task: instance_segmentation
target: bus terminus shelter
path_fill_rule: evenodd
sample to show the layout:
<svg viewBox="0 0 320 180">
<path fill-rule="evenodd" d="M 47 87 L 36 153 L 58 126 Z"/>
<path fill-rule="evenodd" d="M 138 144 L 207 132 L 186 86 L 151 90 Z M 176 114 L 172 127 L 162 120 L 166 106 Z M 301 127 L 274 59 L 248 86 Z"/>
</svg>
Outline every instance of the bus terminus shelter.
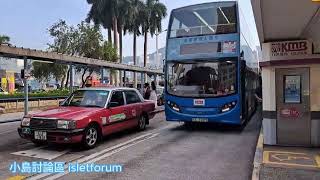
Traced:
<svg viewBox="0 0 320 180">
<path fill-rule="evenodd" d="M 101 69 L 108 68 L 119 70 L 124 72 L 124 78 L 126 75 L 126 71 L 136 72 L 141 73 L 141 82 L 143 82 L 144 74 L 152 75 L 156 77 L 159 75 L 163 75 L 163 71 L 159 69 L 151 69 L 143 67 L 127 65 L 126 64 L 114 63 L 101 60 L 83 57 L 66 55 L 66 54 L 57 53 L 31 49 L 20 48 L 14 47 L 7 45 L 0 45 L 0 56 L 4 57 L 22 59 L 24 60 L 24 72 L 30 72 L 30 68 L 29 65 L 28 60 L 33 60 L 56 63 L 65 64 L 70 66 L 70 84 L 71 92 L 74 85 L 74 65 L 92 66 L 101 67 Z M 24 79 L 25 103 L 25 114 L 29 113 L 28 112 L 28 93 L 27 78 Z M 122 81 L 120 83 L 122 86 Z"/>
<path fill-rule="evenodd" d="M 260 64 L 262 71 L 263 107 L 263 122 L 264 144 L 274 145 L 313 146 L 320 146 L 320 3 L 315 0 L 251 0 L 260 41 L 262 44 L 262 60 Z"/>
</svg>

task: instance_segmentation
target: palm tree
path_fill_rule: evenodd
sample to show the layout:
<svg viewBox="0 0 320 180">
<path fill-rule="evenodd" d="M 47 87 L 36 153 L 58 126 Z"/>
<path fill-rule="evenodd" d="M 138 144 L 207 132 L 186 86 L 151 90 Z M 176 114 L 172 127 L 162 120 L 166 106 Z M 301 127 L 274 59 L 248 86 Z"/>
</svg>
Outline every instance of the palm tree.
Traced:
<svg viewBox="0 0 320 180">
<path fill-rule="evenodd" d="M 9 43 L 10 39 L 10 37 L 4 35 L 0 35 L 0 44 L 7 43 Z"/>
<path fill-rule="evenodd" d="M 144 67 L 146 67 L 147 55 L 147 47 L 148 33 L 150 33 L 152 38 L 157 32 L 161 32 L 162 27 L 161 23 L 163 18 L 165 18 L 167 14 L 167 9 L 165 5 L 159 2 L 159 0 L 146 0 L 145 6 L 143 14 L 144 16 L 144 20 L 142 24 L 142 28 L 144 36 Z M 146 81 L 146 76 L 145 79 Z"/>
<path fill-rule="evenodd" d="M 142 2 L 139 0 L 130 0 L 130 6 L 129 4 L 128 10 L 127 19 L 125 23 L 124 30 L 125 32 L 128 31 L 133 34 L 133 61 L 135 66 L 136 64 L 136 53 L 137 49 L 136 44 L 137 36 L 141 35 L 140 27 L 141 27 L 143 16 L 142 9 L 143 11 L 144 6 L 143 2 Z M 137 88 L 137 77 L 135 71 L 134 74 L 134 87 Z"/>
<path fill-rule="evenodd" d="M 97 25 L 102 25 L 103 27 L 103 28 L 107 29 L 108 33 L 108 42 L 111 43 L 112 43 L 112 18 L 110 18 L 111 16 L 110 11 L 108 11 L 109 7 L 107 3 L 106 4 L 104 0 L 87 0 L 88 4 L 92 4 L 91 8 L 88 13 L 86 20 L 89 24 L 90 21 L 92 21 Z M 108 7 L 102 7 L 103 5 Z"/>
<path fill-rule="evenodd" d="M 120 10 L 124 5 L 122 4 L 126 4 L 127 0 L 87 0 L 88 3 L 92 5 L 87 17 L 87 21 L 91 21 L 92 20 L 95 24 L 100 25 L 101 25 L 105 28 L 108 29 L 108 41 L 112 43 L 111 33 L 111 29 L 113 30 L 114 46 L 118 53 L 119 47 L 119 33 L 118 35 L 119 26 L 118 19 L 121 14 L 120 15 Z M 118 86 L 119 80 L 119 73 L 117 70 L 116 74 L 116 78 L 115 82 Z M 122 55 L 122 50 L 121 53 Z"/>
</svg>

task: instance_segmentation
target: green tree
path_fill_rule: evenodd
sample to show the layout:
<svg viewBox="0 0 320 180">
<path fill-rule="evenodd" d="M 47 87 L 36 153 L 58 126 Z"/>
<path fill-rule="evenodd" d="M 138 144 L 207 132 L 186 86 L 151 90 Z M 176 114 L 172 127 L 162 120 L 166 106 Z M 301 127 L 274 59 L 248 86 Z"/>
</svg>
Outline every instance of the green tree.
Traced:
<svg viewBox="0 0 320 180">
<path fill-rule="evenodd" d="M 143 21 L 143 13 L 144 3 L 139 0 L 130 0 L 130 4 L 128 8 L 127 20 L 126 20 L 124 28 L 125 33 L 127 31 L 128 31 L 133 34 L 133 61 L 134 65 L 136 65 L 137 49 L 137 36 L 141 35 L 141 33 L 140 28 Z M 135 72 L 134 74 L 134 78 L 135 82 L 134 87 L 136 88 L 137 86 L 136 81 L 137 83 L 136 79 L 137 77 Z"/>
<path fill-rule="evenodd" d="M 0 35 L 0 44 L 7 43 L 9 43 L 10 39 L 11 38 L 5 35 Z"/>
<path fill-rule="evenodd" d="M 147 55 L 147 47 L 148 33 L 150 33 L 151 37 L 157 33 L 162 31 L 162 27 L 161 23 L 164 18 L 166 17 L 167 13 L 167 9 L 165 5 L 159 2 L 159 0 L 146 0 L 145 5 L 144 3 L 143 13 L 142 32 L 144 35 L 144 67 L 146 67 Z"/>
<path fill-rule="evenodd" d="M 53 39 L 53 43 L 49 44 L 49 50 L 55 52 L 71 55 L 75 55 L 82 56 L 90 58 L 98 59 L 102 59 L 108 61 L 113 61 L 118 60 L 117 55 L 115 59 L 115 57 L 107 54 L 111 54 L 118 51 L 109 49 L 113 45 L 106 46 L 101 32 L 99 26 L 93 26 L 87 23 L 82 22 L 75 27 L 67 25 L 65 21 L 61 20 L 49 28 L 50 35 Z M 52 76 L 63 81 L 69 77 L 68 68 L 66 65 L 37 63 L 35 61 L 34 66 L 36 67 L 33 72 L 35 77 L 40 80 L 46 80 Z M 81 73 L 82 81 L 82 86 L 84 86 L 89 77 L 95 72 L 98 74 L 100 73 L 100 67 L 92 66 L 84 66 L 76 65 L 76 72 Z"/>
</svg>

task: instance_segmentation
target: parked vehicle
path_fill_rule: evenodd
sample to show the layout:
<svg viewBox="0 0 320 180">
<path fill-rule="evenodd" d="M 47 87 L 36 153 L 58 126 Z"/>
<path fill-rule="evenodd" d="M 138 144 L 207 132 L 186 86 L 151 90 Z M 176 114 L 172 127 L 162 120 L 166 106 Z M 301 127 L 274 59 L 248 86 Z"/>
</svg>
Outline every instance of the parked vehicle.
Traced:
<svg viewBox="0 0 320 180">
<path fill-rule="evenodd" d="M 19 135 L 23 138 L 28 139 L 36 144 L 40 144 L 48 142 L 61 143 L 81 143 L 87 148 L 91 148 L 95 147 L 101 138 L 106 135 L 116 132 L 131 128 L 136 128 L 139 130 L 144 130 L 149 123 L 149 120 L 155 115 L 153 114 L 155 107 L 154 102 L 145 101 L 140 93 L 136 89 L 130 88 L 107 88 L 88 88 L 80 89 L 71 94 L 60 106 L 40 113 L 25 116 L 21 123 L 21 127 L 18 128 Z"/>
</svg>

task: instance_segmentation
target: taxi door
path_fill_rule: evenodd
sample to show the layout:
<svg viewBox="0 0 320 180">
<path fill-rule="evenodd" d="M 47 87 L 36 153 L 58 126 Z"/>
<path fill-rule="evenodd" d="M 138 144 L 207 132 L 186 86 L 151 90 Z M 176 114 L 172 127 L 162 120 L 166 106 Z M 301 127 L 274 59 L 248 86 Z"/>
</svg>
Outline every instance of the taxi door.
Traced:
<svg viewBox="0 0 320 180">
<path fill-rule="evenodd" d="M 113 133 L 114 132 L 121 131 L 121 130 L 126 128 L 124 125 L 127 119 L 125 111 L 125 103 L 123 91 L 113 91 L 111 95 L 110 101 L 108 103 L 107 109 L 109 112 L 109 117 L 107 117 L 107 122 L 104 126 L 103 131 L 104 135 Z"/>
<path fill-rule="evenodd" d="M 138 120 L 141 115 L 142 111 L 142 107 L 141 100 L 137 93 L 135 91 L 131 90 L 128 90 L 124 91 L 126 102 L 126 108 L 125 112 L 128 120 L 130 124 L 130 126 L 137 126 L 138 124 Z"/>
</svg>

